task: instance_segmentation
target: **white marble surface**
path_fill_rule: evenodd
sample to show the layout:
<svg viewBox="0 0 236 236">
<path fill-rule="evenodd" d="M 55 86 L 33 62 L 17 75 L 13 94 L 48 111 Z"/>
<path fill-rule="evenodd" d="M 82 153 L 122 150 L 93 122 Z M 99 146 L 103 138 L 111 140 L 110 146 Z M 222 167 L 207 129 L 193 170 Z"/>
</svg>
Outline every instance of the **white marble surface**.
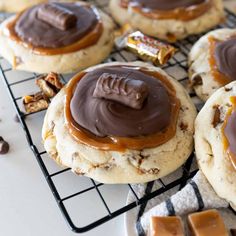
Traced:
<svg viewBox="0 0 236 236">
<path fill-rule="evenodd" d="M 2 136 L 10 143 L 11 149 L 7 155 L 0 155 L 0 236 L 13 236 L 17 235 L 22 236 L 62 236 L 77 235 L 71 232 L 62 216 L 58 207 L 33 154 L 27 145 L 25 137 L 20 125 L 13 120 L 15 112 L 1 77 L 0 80 L 0 136 Z M 68 208 L 76 224 L 83 224 L 90 217 L 98 217 L 102 214 L 106 213 L 96 194 L 87 194 L 81 199 L 74 199 L 68 203 Z M 68 194 L 68 191 L 74 192 L 78 189 L 86 186 L 89 181 L 85 178 L 80 178 L 69 172 L 55 180 L 55 181 L 62 194 Z M 82 235 L 91 236 L 109 235 L 116 236 L 124 235 L 123 222 L 123 215 L 107 223 Z M 112 200 L 110 204 L 112 209 L 116 209 L 120 206 L 125 203 L 127 194 L 127 186 L 109 186 L 100 188 L 108 202 Z M 51 171 L 59 169 L 56 165 L 45 156 L 45 160 Z M 40 123 L 44 114 L 40 114 L 28 120 L 29 123 L 34 122 Z"/>
</svg>

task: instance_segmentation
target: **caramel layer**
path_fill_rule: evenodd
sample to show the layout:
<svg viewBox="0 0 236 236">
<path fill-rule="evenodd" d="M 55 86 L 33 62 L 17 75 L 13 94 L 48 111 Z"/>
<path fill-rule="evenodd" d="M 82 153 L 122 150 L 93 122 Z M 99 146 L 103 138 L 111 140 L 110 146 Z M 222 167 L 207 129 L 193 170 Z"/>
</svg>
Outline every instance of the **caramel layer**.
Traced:
<svg viewBox="0 0 236 236">
<path fill-rule="evenodd" d="M 125 3 L 127 2 L 123 0 L 121 0 L 121 4 L 120 2 L 121 7 L 125 8 L 126 7 L 131 6 L 133 10 L 145 16 L 146 17 L 153 19 L 174 19 L 178 20 L 187 21 L 194 19 L 202 15 L 208 11 L 212 6 L 212 0 L 206 0 L 202 3 L 197 4 L 188 6 L 178 7 L 171 9 L 166 10 L 152 9 L 143 8 L 141 4 L 136 4 L 136 1 L 131 0 L 129 4 Z"/>
<path fill-rule="evenodd" d="M 232 105 L 233 106 L 229 108 L 227 112 L 225 120 L 222 127 L 223 145 L 225 151 L 228 155 L 233 167 L 236 171 L 236 154 L 235 150 L 233 150 L 236 144 L 236 140 L 232 138 L 233 135 L 235 131 L 235 125 L 234 125 L 236 120 L 232 119 L 233 118 L 235 118 L 236 108 L 236 96 L 233 96 L 229 98 Z M 231 117 L 232 120 L 230 120 Z M 230 125 L 229 126 L 229 127 L 226 126 Z"/>
<path fill-rule="evenodd" d="M 72 116 L 70 106 L 73 95 L 75 88 L 78 83 L 87 73 L 83 72 L 76 75 L 70 82 L 67 87 L 66 91 L 65 114 L 66 124 L 68 128 L 70 133 L 77 141 L 97 149 L 104 150 L 111 150 L 124 151 L 125 149 L 129 149 L 140 150 L 144 148 L 149 148 L 156 147 L 168 141 L 174 136 L 176 132 L 176 128 L 180 106 L 180 102 L 176 95 L 175 89 L 172 85 L 166 78 L 166 77 L 157 72 L 149 71 L 142 68 L 137 68 L 142 72 L 151 76 L 152 76 L 162 82 L 163 86 L 165 87 L 168 92 L 170 100 L 171 106 L 171 112 L 170 123 L 165 129 L 160 132 L 149 135 L 144 136 L 132 137 L 117 137 L 113 136 L 99 137 L 80 126 L 75 121 Z"/>
</svg>

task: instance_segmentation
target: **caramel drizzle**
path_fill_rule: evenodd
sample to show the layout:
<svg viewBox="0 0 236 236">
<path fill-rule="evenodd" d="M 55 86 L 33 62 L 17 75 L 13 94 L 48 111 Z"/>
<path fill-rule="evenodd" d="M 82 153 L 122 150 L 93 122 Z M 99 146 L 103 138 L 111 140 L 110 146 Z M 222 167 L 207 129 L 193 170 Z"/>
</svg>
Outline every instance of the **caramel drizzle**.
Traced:
<svg viewBox="0 0 236 236">
<path fill-rule="evenodd" d="M 232 103 L 232 107 L 229 108 L 227 112 L 226 117 L 222 126 L 222 130 L 223 142 L 223 146 L 224 150 L 227 154 L 235 170 L 236 170 L 236 156 L 235 154 L 231 152 L 230 147 L 229 141 L 226 136 L 225 133 L 225 128 L 226 128 L 229 117 L 231 116 L 234 111 L 236 111 L 236 96 L 232 96 L 231 98 L 230 96 L 230 102 Z"/>
<path fill-rule="evenodd" d="M 208 39 L 210 44 L 209 49 L 210 51 L 210 55 L 208 61 L 210 66 L 210 70 L 212 75 L 214 79 L 215 80 L 223 86 L 224 85 L 228 84 L 230 82 L 230 78 L 226 75 L 220 72 L 218 69 L 215 56 L 215 51 L 216 45 L 218 42 L 222 42 L 220 40 L 216 39 L 212 36 L 209 36 Z"/>
<path fill-rule="evenodd" d="M 181 7 L 171 10 L 151 10 L 147 12 L 143 11 L 142 7 L 138 6 L 131 6 L 134 11 L 139 13 L 145 16 L 146 17 L 154 19 L 174 19 L 178 20 L 187 21 L 194 19 L 202 15 L 208 11 L 212 6 L 212 0 L 205 0 L 205 2 L 187 7 Z M 124 8 L 128 8 L 129 4 L 125 2 L 127 1 L 121 0 L 120 5 L 120 6 Z"/>
<path fill-rule="evenodd" d="M 175 90 L 170 82 L 166 78 L 166 77 L 157 72 L 149 71 L 143 68 L 137 68 L 141 71 L 160 80 L 163 84 L 167 90 L 170 97 L 172 106 L 171 109 L 171 121 L 168 127 L 164 130 L 154 134 L 146 136 L 142 136 L 133 138 L 121 137 L 109 136 L 102 138 L 103 137 L 98 137 L 93 134 L 77 124 L 74 120 L 71 113 L 70 108 L 70 104 L 73 94 L 75 88 L 78 82 L 82 79 L 86 72 L 81 72 L 73 77 L 69 83 L 66 89 L 65 115 L 66 124 L 69 130 L 69 132 L 76 141 L 97 149 L 104 150 L 125 151 L 125 149 L 129 149 L 140 150 L 146 148 L 151 148 L 156 147 L 165 143 L 169 140 L 175 135 L 178 118 L 179 111 L 180 107 L 180 102 L 178 98 L 176 98 L 176 94 Z"/>
<path fill-rule="evenodd" d="M 36 47 L 29 43 L 25 42 L 19 37 L 15 31 L 15 27 L 16 23 L 20 17 L 24 12 L 25 11 L 23 11 L 16 16 L 15 19 L 7 24 L 5 30 L 4 28 L 4 33 L 13 40 L 20 44 L 24 47 L 31 50 L 34 54 L 43 55 L 54 55 L 70 53 L 80 50 L 95 44 L 98 41 L 102 34 L 103 30 L 103 25 L 101 21 L 100 17 L 95 8 L 91 6 L 98 19 L 98 22 L 92 30 L 86 35 L 78 41 L 70 45 L 63 47 L 58 48 L 54 48 Z"/>
</svg>

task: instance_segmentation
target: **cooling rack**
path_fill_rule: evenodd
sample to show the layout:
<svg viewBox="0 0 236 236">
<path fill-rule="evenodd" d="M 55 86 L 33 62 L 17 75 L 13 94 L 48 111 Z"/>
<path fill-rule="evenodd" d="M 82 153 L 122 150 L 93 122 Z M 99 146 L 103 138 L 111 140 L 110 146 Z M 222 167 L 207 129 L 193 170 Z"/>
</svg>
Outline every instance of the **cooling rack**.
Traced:
<svg viewBox="0 0 236 236">
<path fill-rule="evenodd" d="M 45 111 L 28 114 L 23 113 L 21 105 L 21 100 L 22 96 L 29 94 L 35 86 L 34 81 L 39 75 L 35 73 L 18 72 L 14 71 L 4 58 L 0 57 L 0 73 L 6 85 L 8 91 L 25 134 L 28 144 L 35 156 L 38 163 L 56 201 L 65 219 L 69 226 L 74 232 L 79 233 L 88 231 L 140 205 L 144 204 L 149 200 L 173 188 L 181 189 L 186 184 L 188 180 L 194 176 L 197 171 L 197 167 L 194 163 L 194 154 L 192 153 L 188 160 L 181 168 L 181 175 L 177 175 L 171 182 L 166 182 L 164 178 L 160 179 L 160 188 L 139 198 L 131 184 L 123 185 L 106 185 L 85 177 L 79 177 L 72 173 L 69 168 L 60 168 L 49 158 L 41 143 L 41 128 Z M 187 56 L 190 49 L 201 35 L 190 37 L 174 44 L 179 49 L 176 54 L 163 68 L 166 72 L 173 76 L 187 88 Z M 137 60 L 136 56 L 125 50 L 113 50 L 110 56 L 105 62 L 117 61 L 124 62 Z M 225 23 L 216 28 L 224 27 L 235 28 L 236 24 L 236 15 L 225 9 L 227 19 Z M 108 0 L 92 0 L 91 3 L 96 5 L 104 11 L 109 13 L 108 4 Z M 195 104 L 199 111 L 203 104 L 190 89 L 189 93 Z M 131 191 L 135 198 L 135 201 L 127 205 L 125 204 L 128 191 Z M 79 206 L 89 202 L 87 214 L 80 211 Z M 62 82 L 67 83 L 69 79 L 73 75 L 60 75 Z M 7 15 L 2 13 L 0 16 L 0 20 L 6 19 Z M 68 186 L 69 191 L 62 190 L 62 185 Z M 127 193 L 122 196 L 118 192 Z M 87 201 L 88 197 L 91 201 Z M 96 210 L 92 209 L 96 206 Z"/>
</svg>

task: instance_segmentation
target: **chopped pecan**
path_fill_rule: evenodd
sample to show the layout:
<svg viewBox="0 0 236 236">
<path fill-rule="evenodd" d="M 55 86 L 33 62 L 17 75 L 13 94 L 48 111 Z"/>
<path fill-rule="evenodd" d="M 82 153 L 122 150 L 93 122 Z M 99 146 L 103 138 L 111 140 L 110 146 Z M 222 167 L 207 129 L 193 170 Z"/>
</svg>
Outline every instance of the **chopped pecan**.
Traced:
<svg viewBox="0 0 236 236">
<path fill-rule="evenodd" d="M 46 76 L 40 76 L 36 81 L 36 83 L 44 94 L 50 98 L 54 97 L 60 90 L 63 86 L 63 85 L 60 81 L 58 74 L 53 72 L 51 72 Z"/>
<path fill-rule="evenodd" d="M 41 92 L 38 92 L 38 93 L 31 95 L 27 95 L 23 97 L 23 103 L 26 113 L 31 113 L 43 110 L 43 109 L 47 109 L 49 105 L 49 100 L 47 96 L 45 96 L 45 94 Z"/>
</svg>

